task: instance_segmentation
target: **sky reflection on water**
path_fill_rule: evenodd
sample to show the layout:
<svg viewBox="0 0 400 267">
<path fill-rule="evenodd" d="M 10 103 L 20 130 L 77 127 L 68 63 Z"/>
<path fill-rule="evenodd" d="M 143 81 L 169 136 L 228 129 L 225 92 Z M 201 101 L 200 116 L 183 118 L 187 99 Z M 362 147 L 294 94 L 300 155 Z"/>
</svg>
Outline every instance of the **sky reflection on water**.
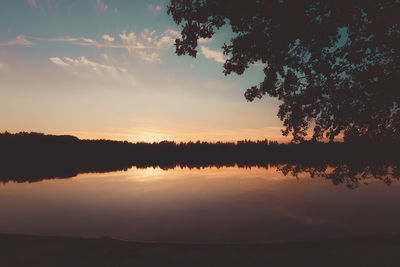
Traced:
<svg viewBox="0 0 400 267">
<path fill-rule="evenodd" d="M 94 237 L 109 236 L 122 239 L 169 242 L 266 242 L 323 239 L 347 236 L 386 233 L 398 233 L 400 222 L 400 190 L 399 183 L 395 181 L 389 186 L 380 181 L 368 180 L 368 185 L 361 184 L 356 190 L 350 190 L 343 184 L 334 186 L 329 180 L 300 175 L 298 179 L 290 175 L 285 176 L 275 168 L 257 168 L 245 169 L 236 167 L 195 169 L 179 168 L 167 170 L 156 168 L 138 169 L 134 167 L 126 172 L 119 172 L 100 174 L 82 174 L 70 179 L 45 180 L 34 183 L 17 183 L 11 182 L 0 186 L 0 233 L 11 233 Z"/>
</svg>

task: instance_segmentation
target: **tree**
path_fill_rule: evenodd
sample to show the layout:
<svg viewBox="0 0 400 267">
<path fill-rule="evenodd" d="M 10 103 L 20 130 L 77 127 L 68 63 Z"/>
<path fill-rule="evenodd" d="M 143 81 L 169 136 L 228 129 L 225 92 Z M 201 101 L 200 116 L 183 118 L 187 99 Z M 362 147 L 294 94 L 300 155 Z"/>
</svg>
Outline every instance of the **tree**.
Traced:
<svg viewBox="0 0 400 267">
<path fill-rule="evenodd" d="M 361 136 L 376 140 L 384 138 L 399 138 L 400 134 L 400 15 L 400 0 L 263 0 L 234 1 L 230 0 L 171 0 L 168 12 L 176 23 L 182 26 L 181 36 L 175 43 L 177 55 L 197 56 L 198 38 L 211 38 L 219 28 L 227 24 L 231 27 L 234 37 L 222 47 L 224 53 L 228 58 L 224 64 L 224 74 L 236 73 L 240 75 L 252 64 L 260 62 L 264 64 L 265 79 L 261 83 L 246 90 L 245 97 L 249 102 L 268 94 L 281 100 L 278 115 L 286 128 L 282 132 L 285 136 L 291 133 L 294 141 L 303 141 L 309 129 L 313 129 L 313 139 L 317 140 L 326 137 L 332 140 L 343 132 L 346 141 Z"/>
</svg>

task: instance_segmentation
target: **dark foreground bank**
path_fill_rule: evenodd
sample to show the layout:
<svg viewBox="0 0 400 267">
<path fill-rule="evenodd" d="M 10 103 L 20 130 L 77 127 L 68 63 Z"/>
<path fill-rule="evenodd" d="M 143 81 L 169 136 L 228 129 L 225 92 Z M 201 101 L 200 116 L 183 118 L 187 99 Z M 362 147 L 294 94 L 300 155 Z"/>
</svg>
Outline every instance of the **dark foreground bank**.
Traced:
<svg viewBox="0 0 400 267">
<path fill-rule="evenodd" d="M 239 245 L 231 244 L 220 245 L 192 244 L 165 244 L 130 242 L 115 240 L 109 238 L 91 239 L 60 237 L 43 237 L 0 234 L 0 266 L 12 266 L 134 266 L 247 266 L 399 266 L 400 235 L 392 236 L 377 236 L 365 238 L 333 240 L 327 241 L 292 243 L 272 244 Z"/>
</svg>

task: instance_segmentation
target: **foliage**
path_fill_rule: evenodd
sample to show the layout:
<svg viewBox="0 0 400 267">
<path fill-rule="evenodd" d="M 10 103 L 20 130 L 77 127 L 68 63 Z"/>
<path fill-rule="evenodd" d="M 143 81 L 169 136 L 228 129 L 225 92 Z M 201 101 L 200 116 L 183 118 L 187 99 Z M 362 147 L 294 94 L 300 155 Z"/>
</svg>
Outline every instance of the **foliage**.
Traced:
<svg viewBox="0 0 400 267">
<path fill-rule="evenodd" d="M 224 65 L 224 74 L 236 73 L 240 75 L 252 64 L 263 62 L 265 78 L 259 85 L 248 88 L 244 95 L 249 102 L 267 95 L 281 99 L 278 115 L 286 128 L 282 131 L 285 136 L 291 133 L 294 141 L 302 141 L 311 127 L 313 131 L 313 139 L 320 139 L 326 137 L 332 140 L 343 132 L 346 140 L 352 140 L 360 136 L 367 139 L 392 138 L 400 138 L 400 92 L 399 87 L 400 78 L 400 0 L 349 0 L 345 1 L 331 0 L 320 1 L 312 0 L 252 0 L 242 1 L 220 0 L 172 0 L 167 10 L 177 24 L 182 26 L 182 37 L 176 40 L 176 54 L 196 57 L 199 38 L 211 38 L 219 28 L 227 24 L 231 26 L 234 36 L 229 43 L 223 46 L 224 53 L 228 58 Z"/>
</svg>

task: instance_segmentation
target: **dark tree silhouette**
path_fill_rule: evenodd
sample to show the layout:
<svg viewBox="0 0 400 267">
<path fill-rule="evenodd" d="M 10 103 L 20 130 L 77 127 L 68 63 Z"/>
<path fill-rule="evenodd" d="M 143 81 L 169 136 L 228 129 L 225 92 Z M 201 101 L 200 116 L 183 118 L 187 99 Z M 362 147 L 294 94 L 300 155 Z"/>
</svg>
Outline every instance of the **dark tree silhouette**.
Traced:
<svg viewBox="0 0 400 267">
<path fill-rule="evenodd" d="M 234 35 L 230 42 L 223 46 L 224 53 L 228 58 L 224 65 L 224 74 L 236 73 L 240 75 L 253 63 L 264 63 L 265 79 L 258 85 L 247 89 L 245 96 L 248 102 L 267 94 L 282 101 L 278 114 L 286 129 L 282 131 L 285 136 L 291 133 L 294 141 L 301 141 L 307 135 L 307 131 L 312 127 L 314 139 L 328 138 L 332 140 L 343 132 L 347 141 L 361 136 L 365 139 L 399 138 L 400 132 L 400 8 L 400 0 L 348 0 L 344 1 L 326 0 L 322 1 L 310 0 L 252 0 L 242 1 L 220 0 L 172 0 L 167 10 L 177 24 L 182 26 L 182 37 L 175 42 L 177 54 L 195 57 L 199 38 L 211 38 L 217 30 L 226 24 L 230 25 Z"/>
<path fill-rule="evenodd" d="M 331 180 L 335 184 L 344 183 L 354 185 L 370 175 L 386 182 L 392 181 L 388 177 L 399 179 L 400 175 L 400 144 L 371 144 L 367 146 L 363 144 L 355 143 L 329 142 L 303 142 L 299 144 L 280 144 L 275 141 L 264 140 L 260 141 L 217 142 L 213 143 L 199 141 L 195 142 L 179 143 L 167 141 L 156 143 L 132 143 L 125 141 L 99 140 L 83 140 L 73 136 L 65 135 L 47 135 L 40 133 L 33 133 L 22 132 L 14 134 L 5 132 L 0 134 L 0 183 L 5 183 L 10 181 L 21 182 L 34 182 L 46 179 L 74 177 L 80 173 L 100 173 L 126 170 L 134 166 L 138 168 L 158 167 L 165 169 L 180 167 L 199 169 L 214 166 L 218 168 L 225 166 L 236 166 L 241 168 L 256 167 L 262 167 L 267 169 L 271 166 L 276 166 L 285 174 L 290 172 L 295 175 L 304 171 L 312 176 L 321 176 Z M 331 172 L 328 166 L 335 167 L 335 171 Z"/>
</svg>

